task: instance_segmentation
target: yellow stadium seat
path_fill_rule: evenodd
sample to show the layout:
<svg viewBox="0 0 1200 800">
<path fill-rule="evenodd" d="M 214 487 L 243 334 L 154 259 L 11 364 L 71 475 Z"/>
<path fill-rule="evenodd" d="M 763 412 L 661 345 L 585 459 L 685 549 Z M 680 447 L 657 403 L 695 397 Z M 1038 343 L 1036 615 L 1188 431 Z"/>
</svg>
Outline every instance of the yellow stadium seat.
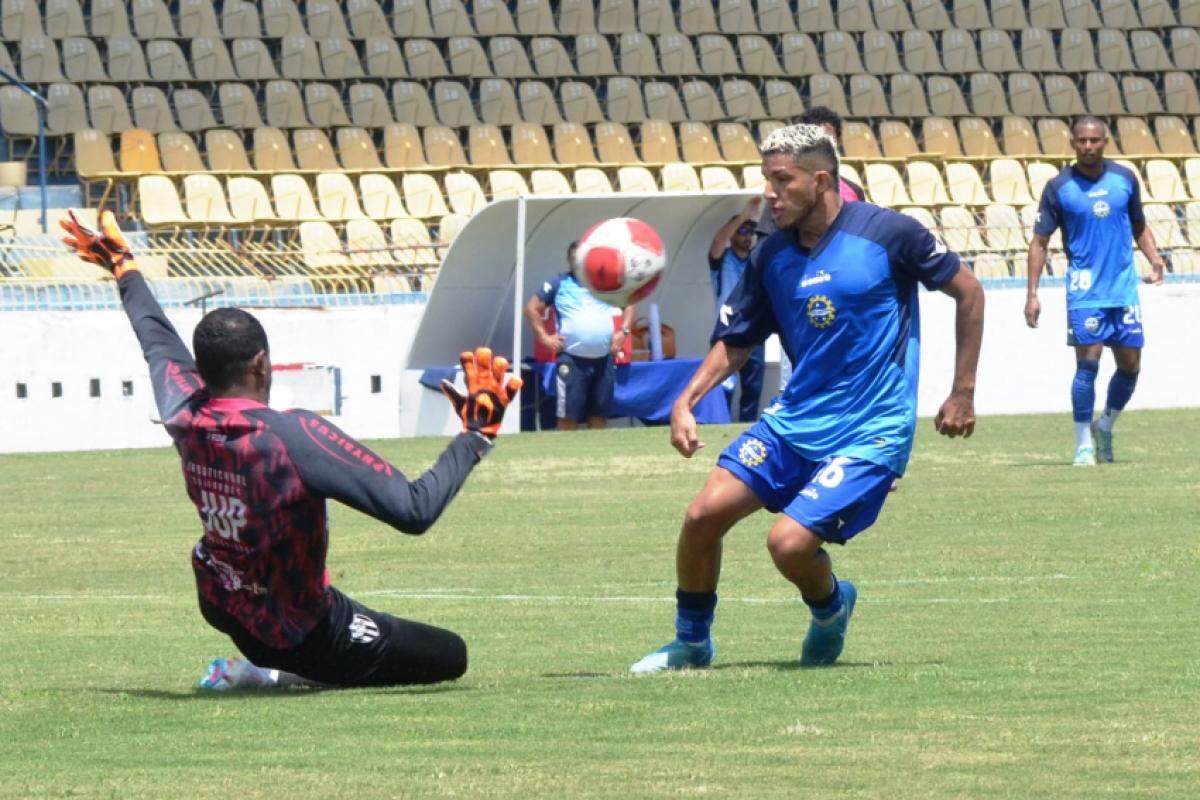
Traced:
<svg viewBox="0 0 1200 800">
<path fill-rule="evenodd" d="M 443 125 L 456 128 L 478 124 L 479 120 L 476 115 L 467 88 L 462 83 L 455 81 L 438 81 L 433 86 L 434 104 L 439 122 Z"/>
<path fill-rule="evenodd" d="M 1078 28 L 1069 28 L 1062 31 L 1059 47 L 1060 53 L 1060 62 L 1063 69 L 1069 72 L 1084 72 L 1093 71 L 1097 69 L 1093 44 L 1090 31 Z"/>
<path fill-rule="evenodd" d="M 352 80 L 364 77 L 364 71 L 356 50 L 349 40 L 340 38 L 325 38 L 318 41 L 318 48 L 322 71 L 327 78 L 338 80 Z"/>
<path fill-rule="evenodd" d="M 480 115 L 484 123 L 496 125 L 514 125 L 521 122 L 515 91 L 508 79 L 500 78 L 482 80 L 478 85 L 478 96 Z"/>
<path fill-rule="evenodd" d="M 847 180 L 861 187 L 864 185 L 863 180 L 855 168 L 848 163 L 842 162 L 839 166 L 839 177 Z"/>
<path fill-rule="evenodd" d="M 473 166 L 500 166 L 512 164 L 505 144 L 503 135 L 497 126 L 488 124 L 478 124 L 471 127 L 468 132 L 468 149 L 470 161 Z"/>
<path fill-rule="evenodd" d="M 1022 68 L 1029 72 L 1056 72 L 1061 70 L 1051 33 L 1047 30 L 1039 28 L 1027 28 L 1021 31 L 1020 47 Z"/>
<path fill-rule="evenodd" d="M 588 0 L 563 0 L 559 3 L 558 30 L 562 35 L 571 35 L 592 34 L 597 32 L 595 9 L 594 4 Z"/>
<path fill-rule="evenodd" d="M 1097 114 L 1101 116 L 1118 116 L 1126 113 L 1118 85 L 1112 75 L 1104 72 L 1089 72 L 1085 78 L 1086 106 L 1090 113 Z"/>
<path fill-rule="evenodd" d="M 610 121 L 622 123 L 639 122 L 647 118 L 644 101 L 639 83 L 632 78 L 624 77 L 612 77 L 607 80 L 606 103 L 607 117 Z"/>
<path fill-rule="evenodd" d="M 535 77 L 533 66 L 524 47 L 518 39 L 510 36 L 498 36 L 491 39 L 489 43 L 489 53 L 492 65 L 497 76 L 512 79 L 530 78 Z"/>
<path fill-rule="evenodd" d="M 866 182 L 865 187 L 871 201 L 876 204 L 887 207 L 903 205 L 912 205 L 913 202 L 896 167 L 886 163 L 868 163 L 865 167 Z"/>
<path fill-rule="evenodd" d="M 1174 68 L 1160 35 L 1153 31 L 1140 30 L 1130 32 L 1130 45 L 1136 65 L 1136 69 L 1143 72 L 1161 72 L 1168 71 Z"/>
<path fill-rule="evenodd" d="M 741 123 L 717 123 L 717 137 L 724 160 L 732 162 L 747 161 L 758 161 L 760 157 L 758 147 L 752 135 L 745 125 Z"/>
<path fill-rule="evenodd" d="M 952 73 L 974 73 L 982 71 L 977 52 L 975 41 L 967 31 L 955 29 L 942 31 L 941 38 L 941 50 L 942 60 L 947 70 Z"/>
<path fill-rule="evenodd" d="M 726 166 L 705 166 L 700 169 L 700 186 L 703 191 L 736 191 L 741 188 L 733 174 Z"/>
<path fill-rule="evenodd" d="M 663 74 L 658 65 L 653 43 L 648 35 L 637 32 L 629 32 L 620 34 L 619 43 L 619 53 L 620 73 L 625 75 L 642 76 L 657 76 Z"/>
<path fill-rule="evenodd" d="M 1103 24 L 1108 28 L 1126 30 L 1141 27 L 1143 23 L 1138 19 L 1138 14 L 1130 0 L 1101 0 L 1101 16 Z"/>
<path fill-rule="evenodd" d="M 389 27 L 386 16 L 377 0 L 349 0 L 346 4 L 346 16 L 352 37 L 361 40 L 376 36 L 389 34 Z"/>
<path fill-rule="evenodd" d="M 788 33 L 781 38 L 781 54 L 784 72 L 789 75 L 801 76 L 817 74 L 825 71 L 812 38 L 808 33 Z"/>
<path fill-rule="evenodd" d="M 569 195 L 573 193 L 566 178 L 559 170 L 543 168 L 534 170 L 530 173 L 531 195 Z"/>
<path fill-rule="evenodd" d="M 177 33 L 171 20 L 171 14 L 163 0 L 131 0 L 130 7 L 130 16 L 132 20 L 134 33 L 139 40 L 170 39 L 177 38 Z"/>
<path fill-rule="evenodd" d="M 892 108 L 901 111 L 912 118 L 917 119 L 928 117 L 930 113 L 924 86 L 920 78 L 915 75 L 905 74 L 892 76 L 890 84 L 890 100 Z"/>
<path fill-rule="evenodd" d="M 48 0 L 44 3 L 45 17 L 45 33 L 54 40 L 61 40 L 70 37 L 83 37 L 87 36 L 82 10 L 77 0 Z M 25 0 L 26 6 L 31 5 L 36 9 L 37 3 L 32 0 Z"/>
<path fill-rule="evenodd" d="M 1029 24 L 1023 3 L 1019 0 L 991 0 L 990 7 L 990 15 L 993 26 L 998 29 L 1008 31 L 1019 31 L 1027 28 Z"/>
<path fill-rule="evenodd" d="M 900 209 L 901 213 L 920 222 L 925 228 L 932 232 L 937 236 L 938 224 L 933 215 L 928 209 L 919 207 L 908 207 Z"/>
<path fill-rule="evenodd" d="M 376 170 L 384 168 L 373 140 L 368 132 L 362 128 L 350 127 L 342 127 L 337 130 L 336 135 L 338 159 L 342 167 L 347 170 Z"/>
<path fill-rule="evenodd" d="M 312 220 L 320 220 L 321 216 L 314 201 L 310 188 L 303 178 L 295 174 L 278 173 L 271 176 L 272 193 L 277 216 L 282 220 L 297 222 Z"/>
<path fill-rule="evenodd" d="M 619 74 L 611 48 L 606 37 L 594 33 L 578 35 L 575 40 L 575 62 L 580 74 L 587 76 L 603 76 Z"/>
<path fill-rule="evenodd" d="M 618 122 L 608 122 L 598 124 L 595 129 L 595 136 L 600 162 L 611 164 L 630 164 L 638 162 L 639 158 L 634 150 L 631 137 L 625 125 Z"/>
<path fill-rule="evenodd" d="M 992 130 L 990 122 L 976 118 L 965 118 L 960 120 L 958 125 L 963 152 L 966 156 L 975 157 L 1000 157 L 1000 150 Z"/>
<path fill-rule="evenodd" d="M 716 7 L 717 25 L 721 32 L 728 34 L 743 34 L 759 32 L 753 8 L 749 0 L 717 0 Z"/>
<path fill-rule="evenodd" d="M 457 134 L 451 129 L 440 126 L 431 126 L 424 129 L 423 134 L 423 140 L 425 156 L 432 166 L 441 166 L 464 167 L 469 164 Z"/>
<path fill-rule="evenodd" d="M 279 70 L 282 77 L 299 81 L 321 79 L 325 76 L 322 66 L 322 62 L 315 41 L 305 34 L 284 37 L 280 44 Z"/>
<path fill-rule="evenodd" d="M 255 169 L 262 172 L 270 172 L 296 169 L 291 148 L 285 134 L 277 128 L 264 126 L 255 129 L 252 138 L 252 147 Z"/>
<path fill-rule="evenodd" d="M 95 85 L 88 88 L 87 95 L 91 127 L 108 134 L 120 133 L 134 127 L 122 93 L 114 87 Z"/>
<path fill-rule="evenodd" d="M 1171 56 L 1176 68 L 1184 70 L 1195 70 L 1200 69 L 1200 33 L 1194 28 L 1177 28 L 1171 31 Z M 1200 10 L 1196 13 L 1200 17 Z M 1200 26 L 1200 19 L 1196 22 Z"/>
<path fill-rule="evenodd" d="M 888 32 L 906 32 L 914 29 L 914 23 L 907 6 L 902 0 L 872 0 L 873 11 L 875 26 L 878 30 Z"/>
<path fill-rule="evenodd" d="M 912 203 L 923 205 L 944 205 L 950 202 L 942 177 L 936 166 L 929 162 L 913 160 L 906 164 L 909 197 Z M 892 197 L 889 205 L 900 205 L 909 202 L 902 195 Z M 885 179 L 885 187 L 891 179 L 890 173 Z M 871 180 L 871 170 L 868 166 L 868 180 Z M 887 188 L 883 188 L 883 192 L 887 193 Z"/>
<path fill-rule="evenodd" d="M 594 124 L 605 119 L 593 90 L 589 84 L 579 81 L 564 81 L 560 86 L 560 97 L 563 115 L 567 121 L 579 124 Z"/>
<path fill-rule="evenodd" d="M 201 173 L 206 171 L 198 150 L 192 137 L 186 133 L 180 132 L 165 132 L 158 135 L 158 147 L 163 168 L 166 172 Z"/>
<path fill-rule="evenodd" d="M 948 163 L 946 167 L 946 179 L 951 200 L 956 203 L 964 205 L 982 205 L 992 202 L 975 167 L 968 163 Z"/>
<path fill-rule="evenodd" d="M 90 38 L 75 37 L 63 40 L 61 50 L 64 74 L 67 80 L 76 83 L 107 82 L 108 77 L 95 44 Z"/>
<path fill-rule="evenodd" d="M 743 35 L 738 37 L 738 51 L 742 73 L 750 76 L 769 77 L 782 77 L 784 73 L 773 47 L 765 37 L 757 35 Z M 664 71 L 666 66 L 664 61 Z"/>
<path fill-rule="evenodd" d="M 438 243 L 445 246 L 450 245 L 455 240 L 465 227 L 470 219 L 470 215 L 454 214 L 446 214 L 438 221 Z"/>
<path fill-rule="evenodd" d="M 1153 28 L 1169 28 L 1178 24 L 1174 11 L 1168 0 L 1138 0 L 1138 10 L 1142 25 Z"/>
<path fill-rule="evenodd" d="M 599 33 L 607 35 L 622 34 L 637 30 L 637 20 L 633 0 L 598 0 L 596 11 L 596 28 Z"/>
<path fill-rule="evenodd" d="M 333 86 L 323 83 L 309 82 L 304 85 L 304 98 L 308 117 L 314 126 L 321 128 L 331 128 L 351 125 L 343 105 L 340 92 Z"/>
<path fill-rule="evenodd" d="M 351 263 L 345 252 L 341 241 L 332 225 L 322 220 L 310 220 L 301 222 L 299 230 L 301 249 L 306 267 L 318 273 L 337 273 L 349 271 Z"/>
<path fill-rule="evenodd" d="M 1120 151 L 1125 154 L 1132 155 L 1158 155 L 1160 151 L 1158 145 L 1144 119 L 1132 117 L 1123 117 L 1116 120 L 1116 133 L 1120 143 Z"/>
<path fill-rule="evenodd" d="M 529 123 L 523 123 L 513 126 L 511 133 L 511 144 L 515 163 L 526 165 L 545 165 L 555 163 L 545 131 L 541 125 Z"/>
<path fill-rule="evenodd" d="M 140 176 L 137 183 L 141 222 L 150 228 L 171 227 L 186 226 L 190 221 L 182 206 L 178 192 L 173 182 L 165 176 L 151 175 Z"/>
<path fill-rule="evenodd" d="M 403 78 L 408 77 L 408 72 L 402 55 L 395 39 L 387 36 L 374 36 L 367 39 L 364 44 L 364 58 L 365 72 L 372 77 L 379 78 Z"/>
<path fill-rule="evenodd" d="M 554 35 L 558 33 L 551 8 L 548 0 L 517 0 L 516 7 L 516 21 L 518 29 L 522 35 L 530 35 L 539 36 Z"/>
<path fill-rule="evenodd" d="M 973 272 L 981 279 L 1001 279 L 1011 277 L 1008 260 L 996 253 L 981 253 L 970 259 L 970 265 Z"/>
<path fill-rule="evenodd" d="M 708 124 L 701 122 L 686 122 L 680 124 L 679 133 L 679 139 L 684 161 L 693 164 L 716 163 L 723 160 Z"/>
<path fill-rule="evenodd" d="M 1018 160 L 999 158 L 989 162 L 989 180 L 991 187 L 991 194 L 997 203 L 1003 203 L 1013 205 L 1021 205 L 1034 202 L 1030 192 L 1025 172 Z"/>
<path fill-rule="evenodd" d="M 416 127 L 410 123 L 390 123 L 384 127 L 384 162 L 389 169 L 405 169 L 428 166 L 423 147 Z"/>
<path fill-rule="evenodd" d="M 395 117 L 396 121 L 423 127 L 437 124 L 431 101 L 423 86 L 419 83 L 404 81 L 397 81 L 392 84 L 392 99 Z"/>
<path fill-rule="evenodd" d="M 963 152 L 958 135 L 953 124 L 950 120 L 940 117 L 926 117 L 923 123 L 922 129 L 923 153 L 936 153 L 946 156 L 962 156 Z"/>
<path fill-rule="evenodd" d="M 342 221 L 364 217 L 353 182 L 346 174 L 339 172 L 322 172 L 316 176 L 317 200 L 321 215 L 328 220 Z"/>
<path fill-rule="evenodd" d="M 96 37 L 131 37 L 131 30 L 124 0 L 93 0 L 90 4 L 90 14 L 91 36 Z"/>
<path fill-rule="evenodd" d="M 322 39 L 335 38 L 348 39 L 350 34 L 344 17 L 337 3 L 326 0 L 309 0 L 305 3 L 306 13 L 306 25 L 309 35 L 315 39 Z"/>
<path fill-rule="evenodd" d="M 409 39 L 403 42 L 403 49 L 408 73 L 411 77 L 425 80 L 439 78 L 450 77 L 449 69 L 438 47 L 430 39 Z"/>
<path fill-rule="evenodd" d="M 895 121 L 884 121 L 880 123 L 879 136 L 884 157 L 891 158 L 909 158 L 918 155 L 920 151 L 915 138 L 908 124 L 903 122 Z M 896 106 L 893 97 L 893 107 L 900 108 L 907 108 L 904 106 Z"/>
<path fill-rule="evenodd" d="M 640 125 L 640 141 L 642 161 L 650 163 L 659 163 L 676 162 L 680 160 L 675 133 L 671 125 L 664 120 L 648 119 Z"/>
<path fill-rule="evenodd" d="M 264 105 L 267 125 L 282 128 L 294 128 L 307 127 L 311 124 L 306 115 L 302 98 L 298 86 L 290 80 L 268 81 L 265 90 Z"/>
<path fill-rule="evenodd" d="M 1111 72 L 1131 72 L 1135 69 L 1127 38 L 1124 31 L 1109 29 L 1103 29 L 1098 32 L 1096 46 L 1099 69 Z"/>
<path fill-rule="evenodd" d="M 562 43 L 558 39 L 550 37 L 537 37 L 530 41 L 529 47 L 535 73 L 545 78 L 568 77 L 573 77 L 578 74 Z"/>
<path fill-rule="evenodd" d="M 872 18 L 870 7 L 867 0 L 836 0 L 836 17 L 838 30 L 861 33 L 875 28 L 875 24 Z"/>
<path fill-rule="evenodd" d="M 223 37 L 227 39 L 248 38 L 259 39 L 262 35 L 261 21 L 255 3 L 239 0 L 225 0 L 222 5 L 221 20 L 221 29 Z"/>
<path fill-rule="evenodd" d="M 1002 138 L 1004 154 L 1011 156 L 1024 156 L 1041 155 L 1041 150 L 1035 130 L 1029 120 L 1023 116 L 1006 116 L 1002 122 Z"/>
<path fill-rule="evenodd" d="M 545 125 L 552 125 L 563 121 L 553 94 L 548 86 L 540 81 L 523 81 L 518 88 L 518 99 L 521 110 L 522 119 L 527 122 Z"/>
<path fill-rule="evenodd" d="M 81 177 L 85 179 L 112 174 L 118 172 L 107 135 L 94 129 L 87 128 L 76 131 L 74 135 L 74 147 L 77 171 Z M 0 93 L 0 118 L 0 124 L 7 126 L 5 114 L 11 107 L 5 89 L 11 88 L 23 95 L 16 87 L 2 87 Z"/>
<path fill-rule="evenodd" d="M 404 39 L 415 37 L 432 37 L 434 33 L 427 3 L 423 0 L 395 0 L 393 7 L 393 30 L 398 37 Z"/>
<path fill-rule="evenodd" d="M 1072 156 L 1073 150 L 1070 143 L 1071 137 L 1070 131 L 1066 123 L 1061 119 L 1050 118 L 1037 120 L 1036 125 L 1043 152 L 1047 155 Z"/>
<path fill-rule="evenodd" d="M 1143 206 L 1147 224 L 1153 232 L 1158 247 L 1164 249 L 1188 247 L 1188 243 L 1174 211 L 1168 206 L 1158 203 L 1148 203 Z"/>
<path fill-rule="evenodd" d="M 1184 208 L 1184 217 L 1186 226 L 1187 238 L 1192 246 L 1200 248 L 1200 202 L 1188 202 Z"/>
<path fill-rule="evenodd" d="M 222 129 L 210 129 L 205 132 L 205 152 L 208 163 L 209 169 L 215 171 L 248 172 L 252 170 L 245 148 L 244 143 L 239 135 L 233 131 Z"/>
<path fill-rule="evenodd" d="M 489 190 L 493 200 L 498 200 L 510 198 L 516 198 L 529 195 L 530 191 L 527 183 L 521 173 L 514 170 L 493 170 L 488 173 Z"/>
<path fill-rule="evenodd" d="M 986 4 L 981 0 L 953 0 L 953 19 L 956 28 L 966 30 L 981 31 L 992 27 Z"/>
<path fill-rule="evenodd" d="M 671 0 L 640 0 L 637 4 L 637 27 L 642 33 L 662 36 L 677 32 L 674 17 L 674 11 Z"/>
<path fill-rule="evenodd" d="M 427 227 L 421 221 L 411 217 L 393 219 L 390 228 L 390 234 L 394 249 L 393 254 L 400 266 L 415 267 L 436 265 L 438 261 Z"/>
<path fill-rule="evenodd" d="M 760 166 L 752 166 L 748 165 L 741 168 L 742 184 L 743 188 L 750 189 L 762 189 L 765 185 L 765 179 L 762 173 Z"/>
<path fill-rule="evenodd" d="M 156 82 L 167 83 L 175 83 L 192 81 L 193 77 L 181 50 L 175 41 L 159 40 L 146 43 L 145 51 L 147 63 L 151 79 Z"/>
<path fill-rule="evenodd" d="M 294 0 L 261 0 L 261 20 L 267 36 L 276 39 L 282 39 L 287 37 L 307 35 L 298 9 Z"/>
<path fill-rule="evenodd" d="M 1155 118 L 1154 123 L 1160 150 L 1162 153 L 1174 155 L 1193 154 L 1197 152 L 1195 142 L 1191 137 L 1183 120 L 1176 116 L 1164 116 Z"/>
<path fill-rule="evenodd" d="M 359 186 L 361 194 L 363 211 L 367 217 L 378 220 L 383 219 L 392 219 L 410 216 L 401 199 L 399 191 L 392 177 L 376 173 L 367 173 L 359 176 Z"/>
<path fill-rule="evenodd" d="M 183 180 L 186 214 L 193 223 L 218 226 L 238 224 L 238 220 L 231 214 L 221 183 L 211 174 L 202 173 L 186 175 Z"/>
<path fill-rule="evenodd" d="M 842 134 L 840 141 L 844 154 L 848 157 L 862 159 L 876 159 L 882 157 L 880 147 L 869 125 L 857 122 L 846 122 L 843 126 Z"/>
</svg>

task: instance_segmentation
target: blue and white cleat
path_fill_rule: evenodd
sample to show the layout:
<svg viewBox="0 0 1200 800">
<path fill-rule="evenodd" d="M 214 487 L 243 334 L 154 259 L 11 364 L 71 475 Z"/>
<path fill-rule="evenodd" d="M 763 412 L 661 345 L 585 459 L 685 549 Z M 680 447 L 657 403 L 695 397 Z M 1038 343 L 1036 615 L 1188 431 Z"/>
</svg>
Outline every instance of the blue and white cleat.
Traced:
<svg viewBox="0 0 1200 800">
<path fill-rule="evenodd" d="M 269 670 L 263 670 L 242 658 L 215 658 L 210 663 L 198 684 L 199 688 L 203 690 L 220 692 L 234 690 L 265 688 L 273 685 Z"/>
<path fill-rule="evenodd" d="M 633 674 L 652 674 L 664 671 L 706 667 L 710 665 L 715 655 L 715 648 L 710 637 L 701 643 L 691 644 L 676 639 L 632 665 L 629 670 Z"/>
<path fill-rule="evenodd" d="M 857 590 L 850 581 L 838 580 L 838 586 L 842 595 L 843 606 L 841 610 L 830 619 L 821 621 L 813 619 L 803 644 L 800 662 L 803 666 L 831 665 L 838 659 L 844 647 L 846 632 L 857 598 Z"/>
<path fill-rule="evenodd" d="M 1095 449 L 1091 446 L 1082 446 L 1076 449 L 1073 466 L 1078 467 L 1090 467 L 1096 465 Z"/>
<path fill-rule="evenodd" d="M 1098 463 L 1113 463 L 1112 432 L 1103 430 L 1096 426 L 1093 426 L 1093 434 L 1095 446 L 1095 461 Z"/>
</svg>

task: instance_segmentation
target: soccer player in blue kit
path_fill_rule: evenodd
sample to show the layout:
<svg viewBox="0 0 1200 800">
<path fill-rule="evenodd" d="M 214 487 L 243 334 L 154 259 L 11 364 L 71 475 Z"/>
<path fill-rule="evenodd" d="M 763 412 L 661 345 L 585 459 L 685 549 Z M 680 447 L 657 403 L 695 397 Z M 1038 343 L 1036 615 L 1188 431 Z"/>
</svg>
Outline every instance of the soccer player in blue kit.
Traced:
<svg viewBox="0 0 1200 800">
<path fill-rule="evenodd" d="M 1028 326 L 1037 328 L 1041 307 L 1036 290 L 1046 262 L 1049 237 L 1061 227 L 1068 261 L 1067 276 L 1068 342 L 1076 350 L 1076 368 L 1071 394 L 1076 434 L 1075 466 L 1088 466 L 1113 460 L 1112 427 L 1136 388 L 1144 337 L 1137 276 L 1130 241 L 1135 241 L 1151 264 L 1152 274 L 1144 280 L 1161 285 L 1165 266 L 1143 213 L 1138 177 L 1126 168 L 1103 159 L 1108 139 L 1106 125 L 1094 116 L 1077 119 L 1072 128 L 1072 144 L 1077 159 L 1044 187 L 1028 257 L 1028 292 L 1025 315 Z M 1108 387 L 1104 414 L 1093 424 L 1096 380 L 1100 357 L 1106 345 L 1112 348 L 1117 367 Z"/>
<path fill-rule="evenodd" d="M 759 421 L 726 448 L 705 485 L 686 512 L 677 548 L 676 638 L 630 667 L 638 674 L 709 665 L 715 655 L 710 632 L 716 605 L 723 536 L 740 520 L 764 507 L 777 514 L 766 543 L 777 569 L 797 587 L 812 616 L 799 661 L 805 665 L 830 665 L 840 656 L 858 592 L 850 581 L 836 579 L 824 544 L 842 544 L 875 522 L 894 478 L 904 473 L 915 433 L 919 345 L 918 282 L 955 299 L 957 351 L 952 391 L 935 418 L 937 431 L 951 437 L 971 435 L 975 422 L 973 395 L 983 325 L 984 293 L 975 275 L 914 219 L 865 203 L 846 203 L 838 194 L 838 158 L 833 140 L 817 125 L 792 125 L 773 132 L 761 145 L 766 200 L 779 229 L 756 247 L 741 281 L 720 311 L 711 349 L 672 408 L 671 443 L 687 458 L 702 448 L 692 408 L 702 396 L 739 368 L 754 347 L 776 332 L 795 367 L 788 385 Z"/>
</svg>

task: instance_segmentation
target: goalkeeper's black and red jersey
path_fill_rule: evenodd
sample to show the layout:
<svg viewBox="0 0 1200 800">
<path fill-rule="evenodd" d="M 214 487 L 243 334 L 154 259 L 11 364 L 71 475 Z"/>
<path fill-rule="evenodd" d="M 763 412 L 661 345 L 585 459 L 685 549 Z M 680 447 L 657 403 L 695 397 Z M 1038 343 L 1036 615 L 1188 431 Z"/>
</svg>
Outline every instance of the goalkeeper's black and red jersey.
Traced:
<svg viewBox="0 0 1200 800">
<path fill-rule="evenodd" d="M 318 415 L 302 410 L 279 412 L 249 399 L 209 397 L 191 356 L 139 273 L 131 270 L 119 280 L 121 298 L 148 363 L 158 410 L 181 458 L 188 495 L 198 510 L 205 533 L 193 550 L 192 561 L 200 597 L 233 615 L 249 633 L 271 647 L 288 648 L 298 645 L 325 614 L 329 602 L 324 579 L 328 532 L 326 498 L 338 500 L 406 533 L 422 534 L 438 517 L 491 444 L 479 433 L 456 436 L 432 467 L 416 481 L 408 481 L 398 469 Z"/>
</svg>

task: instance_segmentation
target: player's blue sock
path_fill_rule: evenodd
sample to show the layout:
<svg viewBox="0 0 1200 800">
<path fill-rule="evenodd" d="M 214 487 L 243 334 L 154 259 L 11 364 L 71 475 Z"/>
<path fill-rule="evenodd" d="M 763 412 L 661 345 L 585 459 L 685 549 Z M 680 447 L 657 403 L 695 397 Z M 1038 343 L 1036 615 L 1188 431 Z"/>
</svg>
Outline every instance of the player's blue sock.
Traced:
<svg viewBox="0 0 1200 800">
<path fill-rule="evenodd" d="M 832 593 L 824 599 L 817 601 L 811 601 L 806 598 L 801 597 L 809 607 L 813 617 L 818 620 L 826 620 L 840 612 L 843 606 L 842 593 L 835 575 L 833 579 L 834 588 Z"/>
<path fill-rule="evenodd" d="M 1077 369 L 1073 379 L 1071 395 L 1074 422 L 1091 424 L 1094 411 L 1095 401 L 1095 382 L 1099 367 L 1099 360 L 1078 360 Z"/>
<path fill-rule="evenodd" d="M 685 643 L 696 644 L 703 642 L 709 638 L 717 601 L 716 592 L 688 592 L 677 588 L 677 609 L 676 626 L 677 638 Z"/>
<path fill-rule="evenodd" d="M 1119 411 L 1124 409 L 1136 388 L 1139 372 L 1128 372 L 1118 369 L 1111 378 L 1108 388 L 1106 410 Z"/>
</svg>

